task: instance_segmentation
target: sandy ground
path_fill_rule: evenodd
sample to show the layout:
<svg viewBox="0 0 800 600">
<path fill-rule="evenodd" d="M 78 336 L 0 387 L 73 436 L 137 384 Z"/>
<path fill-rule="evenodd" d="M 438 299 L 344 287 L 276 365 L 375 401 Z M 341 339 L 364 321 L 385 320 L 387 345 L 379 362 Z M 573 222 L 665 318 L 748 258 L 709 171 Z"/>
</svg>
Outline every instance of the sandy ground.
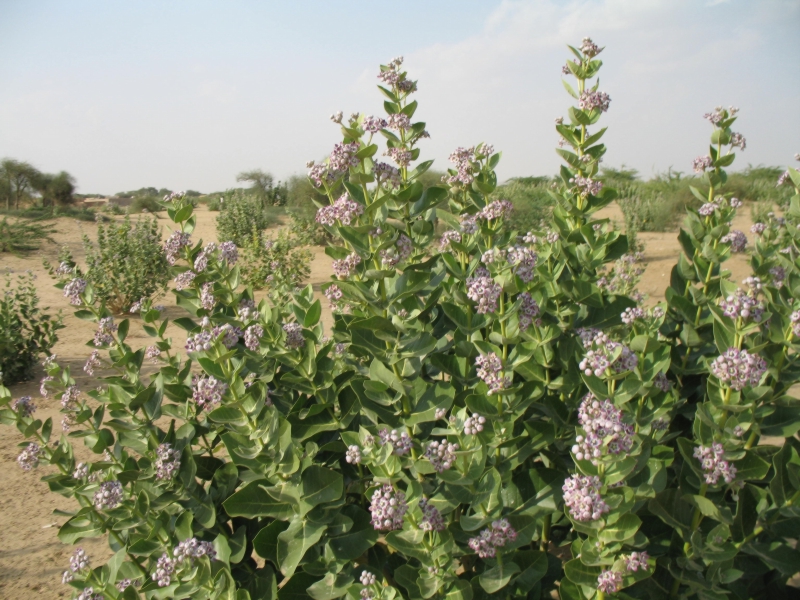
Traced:
<svg viewBox="0 0 800 600">
<path fill-rule="evenodd" d="M 71 589 L 61 584 L 61 574 L 67 566 L 72 547 L 62 545 L 56 537 L 57 527 L 65 520 L 52 514 L 54 509 L 73 510 L 72 501 L 51 493 L 39 479 L 47 469 L 25 473 L 17 466 L 18 445 L 23 439 L 19 432 L 9 427 L 0 427 L 0 477 L 3 483 L 0 498 L 0 598 L 11 600 L 33 597 L 45 599 L 70 598 Z M 39 253 L 17 258 L 3 253 L 0 269 L 21 272 L 29 269 L 37 275 L 41 306 L 63 311 L 65 328 L 59 332 L 59 341 L 53 350 L 62 365 L 69 367 L 82 389 L 91 388 L 95 382 L 83 374 L 82 367 L 91 350 L 85 344 L 94 334 L 94 324 L 75 318 L 60 290 L 55 289 L 42 265 L 42 258 L 55 262 L 59 247 L 68 246 L 80 264 L 84 255 L 81 239 L 84 233 L 94 240 L 96 224 L 61 218 L 58 222 L 53 244 L 45 244 Z M 648 295 L 647 305 L 661 301 L 679 251 L 676 232 L 640 234 L 645 246 L 646 271 L 638 289 Z M 38 418 L 52 417 L 55 423 L 60 422 L 58 400 L 39 398 L 39 379 L 42 375 L 40 367 L 33 382 L 11 386 L 13 397 L 30 395 L 37 399 Z M 324 307 L 323 322 L 328 330 L 333 320 L 318 287 L 330 277 L 330 261 L 321 248 L 313 248 L 310 282 Z M 202 207 L 197 210 L 198 224 L 193 237 L 208 241 L 215 240 L 215 214 Z M 110 554 L 107 545 L 98 538 L 80 543 L 98 565 Z M 149 339 L 143 332 L 138 319 L 133 318 L 127 342 L 136 348 L 146 345 Z M 734 280 L 740 280 L 750 274 L 746 256 L 738 255 L 726 264 L 732 269 Z M 749 210 L 744 208 L 733 225 L 749 234 Z M 614 219 L 621 227 L 622 215 L 615 204 L 597 215 Z M 171 304 L 172 294 L 164 298 L 169 317 L 183 316 L 183 310 Z M 176 328 L 172 333 L 176 340 L 182 340 L 184 333 Z M 77 449 L 89 457 L 89 451 L 76 444 Z M 161 218 L 166 230 L 169 220 Z"/>
</svg>

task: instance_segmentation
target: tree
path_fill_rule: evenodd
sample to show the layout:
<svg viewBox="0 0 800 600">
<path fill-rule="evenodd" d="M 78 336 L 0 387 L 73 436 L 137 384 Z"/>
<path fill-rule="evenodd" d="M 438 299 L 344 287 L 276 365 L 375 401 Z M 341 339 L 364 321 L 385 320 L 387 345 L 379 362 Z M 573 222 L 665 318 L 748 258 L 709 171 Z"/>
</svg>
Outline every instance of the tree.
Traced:
<svg viewBox="0 0 800 600">
<path fill-rule="evenodd" d="M 251 182 L 250 191 L 266 204 L 279 206 L 285 204 L 286 200 L 286 187 L 279 182 L 276 186 L 272 175 L 259 169 L 255 169 L 248 171 L 242 172 L 237 175 L 237 182 Z"/>
<path fill-rule="evenodd" d="M 6 209 L 10 210 L 12 197 L 14 201 L 14 207 L 18 210 L 21 199 L 34 189 L 34 183 L 38 181 L 42 174 L 34 167 L 28 163 L 19 161 L 12 159 L 4 159 L 0 164 L 1 174 L 6 181 L 6 187 L 8 190 L 6 197 Z"/>
</svg>

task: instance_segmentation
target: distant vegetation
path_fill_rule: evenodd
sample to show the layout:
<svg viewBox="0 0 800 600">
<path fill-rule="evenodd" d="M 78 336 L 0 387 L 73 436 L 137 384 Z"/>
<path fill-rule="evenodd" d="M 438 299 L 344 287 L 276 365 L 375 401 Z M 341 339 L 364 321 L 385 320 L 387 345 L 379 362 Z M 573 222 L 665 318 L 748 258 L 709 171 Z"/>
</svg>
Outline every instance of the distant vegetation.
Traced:
<svg viewBox="0 0 800 600">
<path fill-rule="evenodd" d="M 0 161 L 0 205 L 4 206 L 6 211 L 19 209 L 30 206 L 46 206 L 70 205 L 74 200 L 75 180 L 68 172 L 62 171 L 56 174 L 50 174 L 40 171 L 29 163 L 9 158 Z"/>
</svg>

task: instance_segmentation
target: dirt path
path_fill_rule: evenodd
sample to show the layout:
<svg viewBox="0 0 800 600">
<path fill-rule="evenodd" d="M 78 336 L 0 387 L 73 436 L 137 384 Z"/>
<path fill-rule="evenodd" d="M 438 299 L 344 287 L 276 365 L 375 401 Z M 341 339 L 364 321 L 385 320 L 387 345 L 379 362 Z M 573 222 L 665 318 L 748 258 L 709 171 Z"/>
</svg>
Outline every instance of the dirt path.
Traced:
<svg viewBox="0 0 800 600">
<path fill-rule="evenodd" d="M 44 600 L 70 597 L 72 589 L 61 584 L 61 574 L 67 565 L 73 547 L 64 546 L 56 539 L 56 528 L 64 519 L 51 514 L 55 509 L 70 510 L 73 502 L 51 493 L 39 479 L 45 470 L 24 473 L 15 462 L 22 437 L 14 428 L 0 426 L 0 464 L 3 493 L 0 497 L 0 598 L 14 600 L 35 596 Z M 84 255 L 81 239 L 84 233 L 95 239 L 96 224 L 61 218 L 58 222 L 55 244 L 45 244 L 39 253 L 20 258 L 3 254 L 0 268 L 19 273 L 30 270 L 37 275 L 41 306 L 50 307 L 52 311 L 63 310 L 66 328 L 59 332 L 59 341 L 53 351 L 58 355 L 59 363 L 69 367 L 82 389 L 89 389 L 98 383 L 83 374 L 82 367 L 90 351 L 85 342 L 93 336 L 95 327 L 91 323 L 75 318 L 60 290 L 55 289 L 42 265 L 43 257 L 55 263 L 59 247 L 68 246 L 78 262 L 82 263 Z M 663 299 L 671 268 L 677 258 L 679 247 L 675 232 L 640 234 L 645 246 L 645 260 L 648 266 L 638 289 L 648 295 L 648 305 Z M 323 321 L 327 331 L 333 322 L 320 288 L 321 284 L 330 279 L 330 261 L 323 249 L 314 247 L 310 281 L 323 305 Z M 56 423 L 60 422 L 57 399 L 39 399 L 39 379 L 42 375 L 40 367 L 33 382 L 11 386 L 13 397 L 30 395 L 37 399 L 38 418 L 52 417 Z M 197 211 L 198 222 L 193 238 L 208 241 L 215 240 L 215 213 L 202 208 Z M 98 565 L 110 554 L 105 543 L 98 539 L 82 541 L 82 545 Z M 736 255 L 728 264 L 737 282 L 747 276 L 749 269 L 746 255 Z M 135 348 L 145 346 L 149 340 L 134 317 L 127 342 Z M 734 222 L 735 227 L 744 231 L 751 239 L 749 210 L 745 207 Z M 183 311 L 172 304 L 172 293 L 163 298 L 169 317 L 183 316 Z M 621 226 L 622 214 L 614 204 L 598 216 L 612 218 Z M 184 337 L 183 330 L 173 329 L 172 334 L 177 341 Z M 77 444 L 78 451 L 90 457 L 89 451 Z M 162 217 L 165 229 L 170 221 Z"/>
</svg>

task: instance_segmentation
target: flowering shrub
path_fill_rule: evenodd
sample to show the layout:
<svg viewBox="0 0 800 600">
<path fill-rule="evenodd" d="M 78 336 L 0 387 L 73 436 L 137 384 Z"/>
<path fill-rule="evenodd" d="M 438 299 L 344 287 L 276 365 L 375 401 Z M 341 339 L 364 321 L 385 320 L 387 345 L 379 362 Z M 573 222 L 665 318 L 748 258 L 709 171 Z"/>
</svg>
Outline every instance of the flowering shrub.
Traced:
<svg viewBox="0 0 800 600">
<path fill-rule="evenodd" d="M 54 318 L 40 309 L 33 273 L 18 275 L 15 283 L 9 273 L 4 276 L 4 288 L 0 297 L 0 381 L 9 384 L 31 379 L 34 366 L 42 354 L 49 355 L 51 349 L 57 341 L 57 330 L 63 328 L 60 316 Z"/>
<path fill-rule="evenodd" d="M 774 236 L 790 250 L 774 252 L 765 239 L 756 242 L 755 276 L 743 284 L 764 309 L 758 321 L 719 301 L 738 294 L 720 265 L 731 253 L 730 220 L 737 208 L 719 190 L 741 141 L 729 132 L 735 116 L 720 109 L 704 171 L 708 192 L 695 191 L 712 207 L 690 210 L 665 304 L 645 312 L 623 289 L 600 282 L 607 267 L 628 253 L 627 238 L 591 217 L 616 196 L 598 177 L 604 129 L 593 129 L 611 102 L 595 83 L 602 49 L 586 38 L 563 69 L 576 80 L 564 86 L 577 102 L 556 125 L 564 164 L 554 195 L 551 230 L 518 232 L 508 220 L 510 204 L 495 196 L 499 156 L 488 143 L 457 149 L 443 184 L 424 189 L 418 178 L 432 163 L 417 163 L 426 124 L 414 122 L 416 82 L 409 79 L 399 58 L 380 68 L 387 117 L 335 114 L 343 136 L 327 160 L 309 164 L 310 181 L 327 197 L 316 218 L 337 241 L 326 250 L 335 262 L 326 294 L 337 306 L 332 340 L 322 335 L 321 305 L 309 288 L 255 305 L 251 288 L 242 286 L 236 246 L 212 247 L 192 238 L 192 207 L 177 197 L 167 211 L 180 230 L 166 249 L 179 303 L 190 315 L 174 322 L 187 332 L 183 349 L 164 336 L 167 320 L 145 299 L 139 311 L 154 345 L 134 352 L 125 342 L 129 321 L 114 323 L 95 305 L 92 284 L 74 279 L 65 294 L 98 322 L 97 352 L 88 359 L 115 369 L 99 389 L 81 392 L 68 370 L 49 360 L 42 392 L 60 397 L 65 435 L 55 441 L 52 421 L 36 421 L 32 405 L 0 388 L 0 418 L 25 434 L 19 465 L 56 467 L 45 479 L 52 490 L 75 499 L 79 506 L 58 531 L 64 543 L 107 534 L 115 556 L 103 567 L 78 554 L 63 579 L 84 597 L 386 599 L 547 598 L 557 591 L 561 598 L 769 597 L 800 567 L 800 555 L 790 544 L 798 529 L 794 504 L 800 496 L 797 401 L 787 393 L 798 377 L 797 345 L 800 311 L 794 304 L 800 195 Z M 90 464 L 76 463 L 70 441 L 81 437 L 98 458 Z M 139 373 L 145 355 L 161 366 L 151 377 Z M 764 435 L 784 437 L 782 446 L 758 444 Z M 780 288 L 766 274 L 783 267 Z M 448 229 L 437 237 L 437 221 Z"/>
<path fill-rule="evenodd" d="M 304 283 L 310 274 L 311 253 L 301 246 L 302 241 L 292 233 L 282 229 L 273 237 L 260 234 L 254 230 L 242 250 L 243 257 L 241 267 L 243 282 L 255 289 L 266 288 L 274 292 L 290 291 Z"/>
<path fill-rule="evenodd" d="M 252 236 L 254 231 L 261 235 L 267 228 L 273 224 L 274 220 L 265 203 L 256 196 L 243 193 L 239 191 L 227 194 L 220 206 L 220 212 L 216 219 L 217 227 L 217 239 L 221 241 L 232 241 L 238 246 L 244 246 Z"/>
</svg>

